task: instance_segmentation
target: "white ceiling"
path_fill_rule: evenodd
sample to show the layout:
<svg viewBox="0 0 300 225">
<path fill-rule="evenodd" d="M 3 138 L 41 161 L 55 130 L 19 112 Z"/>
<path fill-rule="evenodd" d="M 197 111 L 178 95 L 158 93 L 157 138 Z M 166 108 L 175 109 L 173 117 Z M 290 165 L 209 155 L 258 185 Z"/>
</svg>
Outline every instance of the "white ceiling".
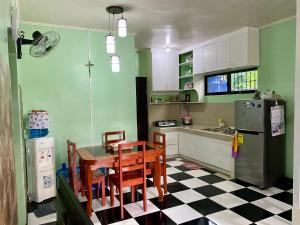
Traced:
<svg viewBox="0 0 300 225">
<path fill-rule="evenodd" d="M 181 49 L 206 40 L 219 35 L 235 30 L 247 25 L 259 27 L 281 19 L 296 15 L 296 0 L 121 0 L 117 1 L 113 0 L 52 0 L 48 1 L 34 0 L 20 0 L 21 14 L 21 20 L 26 21 L 59 25 L 100 29 L 107 29 L 108 25 L 108 15 L 104 8 L 111 5 L 120 5 L 125 7 L 124 17 L 128 19 L 129 32 L 136 33 L 136 44 L 137 48 L 159 47 L 167 47 L 167 43 L 170 42 L 169 47 L 176 49 Z"/>
</svg>

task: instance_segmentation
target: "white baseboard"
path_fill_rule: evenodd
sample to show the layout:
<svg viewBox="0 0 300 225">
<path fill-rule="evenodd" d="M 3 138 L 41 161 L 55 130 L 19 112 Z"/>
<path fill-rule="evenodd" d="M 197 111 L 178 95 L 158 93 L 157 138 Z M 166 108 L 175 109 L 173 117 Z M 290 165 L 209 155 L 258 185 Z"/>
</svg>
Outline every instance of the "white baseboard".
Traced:
<svg viewBox="0 0 300 225">
<path fill-rule="evenodd" d="M 292 213 L 292 224 L 295 225 L 299 225 L 300 223 L 300 209 L 298 208 L 293 208 Z"/>
</svg>

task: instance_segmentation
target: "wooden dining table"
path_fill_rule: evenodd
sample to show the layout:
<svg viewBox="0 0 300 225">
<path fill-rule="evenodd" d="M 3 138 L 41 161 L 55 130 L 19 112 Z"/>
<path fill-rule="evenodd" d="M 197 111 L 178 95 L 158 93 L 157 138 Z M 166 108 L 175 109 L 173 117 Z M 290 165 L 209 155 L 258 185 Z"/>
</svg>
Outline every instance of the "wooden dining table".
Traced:
<svg viewBox="0 0 300 225">
<path fill-rule="evenodd" d="M 87 205 L 86 210 L 88 215 L 91 216 L 92 214 L 92 200 L 93 196 L 92 189 L 92 177 L 94 171 L 100 168 L 116 168 L 118 164 L 119 157 L 118 156 L 118 151 L 114 151 L 112 148 L 103 146 L 89 146 L 85 147 L 82 147 L 76 150 L 79 156 L 80 162 L 80 176 L 87 191 Z M 147 163 L 153 163 L 154 175 L 153 180 L 158 192 L 160 202 L 163 201 L 163 193 L 161 185 L 161 169 L 160 156 L 163 154 L 164 150 L 161 146 L 154 144 L 151 142 L 146 142 L 146 153 L 145 157 Z M 123 151 L 123 156 L 126 154 L 136 154 L 141 149 L 134 148 Z"/>
</svg>

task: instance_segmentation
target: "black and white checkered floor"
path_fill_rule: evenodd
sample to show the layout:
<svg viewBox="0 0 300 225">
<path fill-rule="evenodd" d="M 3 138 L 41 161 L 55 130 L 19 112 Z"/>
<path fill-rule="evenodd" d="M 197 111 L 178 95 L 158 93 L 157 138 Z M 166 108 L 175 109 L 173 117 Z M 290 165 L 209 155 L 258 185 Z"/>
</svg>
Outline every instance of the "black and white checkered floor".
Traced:
<svg viewBox="0 0 300 225">
<path fill-rule="evenodd" d="M 130 192 L 125 193 L 125 219 L 121 222 L 118 200 L 118 195 L 115 196 L 115 207 L 110 207 L 109 197 L 107 197 L 107 206 L 103 208 L 100 199 L 93 199 L 93 213 L 92 220 L 94 224 L 112 224 L 117 225 L 124 224 L 129 225 L 144 224 L 151 225 L 167 224 L 204 225 L 245 225 L 249 224 L 268 225 L 286 225 L 291 224 L 292 204 L 292 185 L 288 184 L 284 184 L 264 190 L 259 189 L 241 181 L 235 180 L 228 180 L 225 176 L 206 169 L 190 170 L 182 166 L 184 161 L 179 158 L 168 160 L 168 166 L 167 170 L 168 178 L 168 193 L 164 198 L 163 202 L 158 201 L 157 191 L 150 178 L 148 181 L 147 196 L 148 200 L 148 211 L 144 212 L 142 206 L 142 199 L 141 190 L 137 191 L 136 202 L 131 203 Z M 86 199 L 78 197 L 85 208 Z"/>
<path fill-rule="evenodd" d="M 190 170 L 182 166 L 185 161 L 179 158 L 173 159 L 167 161 L 168 187 L 168 194 L 164 196 L 164 202 L 159 202 L 156 188 L 154 187 L 151 179 L 147 180 L 148 186 L 147 190 L 148 206 L 148 212 L 143 212 L 141 190 L 137 191 L 136 202 L 132 203 L 131 202 L 129 189 L 124 195 L 125 220 L 120 220 L 120 211 L 118 195 L 115 196 L 115 206 L 110 208 L 110 200 L 108 196 L 106 207 L 101 207 L 101 199 L 93 199 L 93 211 L 91 219 L 94 224 L 134 225 L 140 224 L 155 225 L 171 225 L 175 224 L 196 225 L 245 225 L 249 224 L 266 225 L 286 225 L 291 224 L 292 206 L 292 184 L 289 182 L 284 182 L 277 186 L 265 190 L 261 190 L 246 183 L 238 180 L 230 180 L 223 175 L 206 169 Z M 44 224 L 51 224 L 49 219 L 45 221 L 42 217 L 40 222 L 28 223 L 29 225 Z M 79 200 L 84 208 L 86 207 L 86 198 L 78 196 Z M 105 193 L 109 196 L 108 188 Z M 32 213 L 27 215 L 32 217 Z"/>
</svg>

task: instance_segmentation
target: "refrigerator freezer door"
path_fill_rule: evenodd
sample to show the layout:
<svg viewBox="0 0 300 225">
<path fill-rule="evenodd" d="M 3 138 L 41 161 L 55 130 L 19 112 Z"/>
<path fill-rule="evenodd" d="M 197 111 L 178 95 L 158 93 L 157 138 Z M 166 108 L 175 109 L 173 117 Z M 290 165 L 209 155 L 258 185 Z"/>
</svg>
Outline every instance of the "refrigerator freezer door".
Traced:
<svg viewBox="0 0 300 225">
<path fill-rule="evenodd" d="M 246 133 L 239 133 L 242 137 L 242 142 L 239 147 L 239 155 L 235 161 L 235 176 L 236 178 L 257 186 L 263 187 L 264 183 L 264 156 L 265 158 L 264 151 L 264 133 L 253 133 L 255 132 L 250 133 L 244 132 Z"/>
<path fill-rule="evenodd" d="M 264 132 L 265 130 L 265 102 L 262 100 L 242 100 L 238 101 L 235 101 L 235 127 L 240 130 L 246 130 L 260 132 Z"/>
</svg>

